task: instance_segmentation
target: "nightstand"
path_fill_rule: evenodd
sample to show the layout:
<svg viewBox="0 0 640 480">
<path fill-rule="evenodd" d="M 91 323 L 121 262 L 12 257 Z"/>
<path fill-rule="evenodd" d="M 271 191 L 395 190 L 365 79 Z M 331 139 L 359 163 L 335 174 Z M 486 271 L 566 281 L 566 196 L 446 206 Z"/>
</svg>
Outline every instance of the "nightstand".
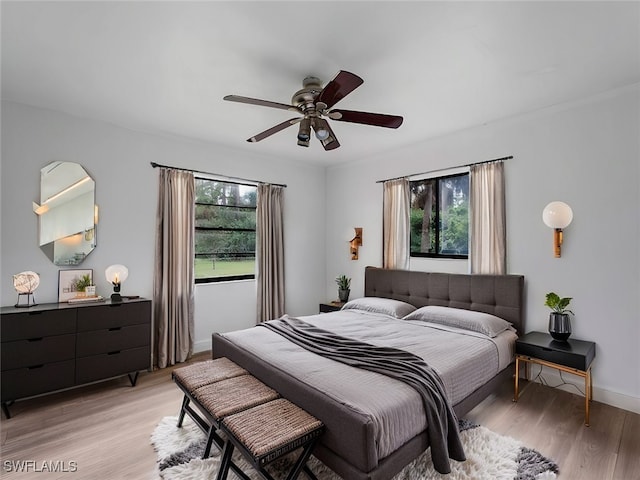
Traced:
<svg viewBox="0 0 640 480">
<path fill-rule="evenodd" d="M 333 301 L 332 302 L 324 303 L 320 303 L 319 306 L 319 312 L 322 313 L 327 313 L 336 311 L 340 310 L 345 303 L 346 302 Z"/>
<path fill-rule="evenodd" d="M 526 367 L 531 363 L 542 365 L 585 378 L 585 425 L 589 426 L 590 403 L 593 395 L 591 371 L 591 366 L 595 356 L 595 342 L 568 339 L 566 343 L 554 340 L 549 334 L 540 332 L 530 332 L 516 340 L 516 359 L 515 366 L 516 372 L 515 379 L 514 402 L 517 402 L 519 393 L 519 380 L 520 362 L 525 362 Z"/>
</svg>

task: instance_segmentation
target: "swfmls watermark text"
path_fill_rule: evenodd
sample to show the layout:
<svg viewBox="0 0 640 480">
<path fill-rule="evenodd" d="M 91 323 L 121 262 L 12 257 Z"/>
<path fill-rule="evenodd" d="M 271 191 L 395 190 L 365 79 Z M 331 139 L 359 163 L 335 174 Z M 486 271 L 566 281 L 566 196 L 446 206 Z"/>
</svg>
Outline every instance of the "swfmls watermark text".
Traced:
<svg viewBox="0 0 640 480">
<path fill-rule="evenodd" d="M 2 465 L 3 470 L 8 473 L 12 472 L 21 473 L 73 473 L 78 471 L 78 461 L 54 460 L 3 460 Z"/>
</svg>

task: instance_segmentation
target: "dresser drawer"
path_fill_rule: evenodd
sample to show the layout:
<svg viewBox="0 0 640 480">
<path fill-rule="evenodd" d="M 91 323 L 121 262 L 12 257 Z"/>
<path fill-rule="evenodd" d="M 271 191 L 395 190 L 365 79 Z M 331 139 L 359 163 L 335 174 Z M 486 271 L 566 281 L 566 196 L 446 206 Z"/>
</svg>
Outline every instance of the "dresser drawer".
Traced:
<svg viewBox="0 0 640 480">
<path fill-rule="evenodd" d="M 25 367 L 31 367 L 75 358 L 75 335 L 70 334 L 68 335 L 59 335 L 47 337 L 40 337 L 36 339 L 12 341 L 2 343 L 1 352 L 1 366 L 3 371 L 8 370 Z"/>
<path fill-rule="evenodd" d="M 51 363 L 29 368 L 23 368 L 8 370 L 2 372 L 1 396 L 3 402 L 70 387 L 74 385 L 74 360 L 67 360 L 67 361 Z"/>
<path fill-rule="evenodd" d="M 116 351 L 108 353 L 80 358 L 76 359 L 76 383 L 80 384 L 102 379 L 113 377 L 141 370 L 147 370 L 150 366 L 150 346 L 145 346 L 126 350 Z"/>
<path fill-rule="evenodd" d="M 106 329 L 131 325 L 150 323 L 150 301 L 130 303 L 124 302 L 98 306 L 94 306 L 78 309 L 78 322 L 77 331 L 80 332 Z"/>
<path fill-rule="evenodd" d="M 71 334 L 75 333 L 76 327 L 76 309 L 59 309 L 61 310 L 38 311 L 19 313 L 3 314 L 1 317 L 1 327 L 2 342 L 27 339 L 37 338 L 55 335 Z"/>
<path fill-rule="evenodd" d="M 77 347 L 76 351 L 78 357 L 83 357 L 149 345 L 150 341 L 150 324 L 133 325 L 78 333 L 77 338 Z"/>
</svg>

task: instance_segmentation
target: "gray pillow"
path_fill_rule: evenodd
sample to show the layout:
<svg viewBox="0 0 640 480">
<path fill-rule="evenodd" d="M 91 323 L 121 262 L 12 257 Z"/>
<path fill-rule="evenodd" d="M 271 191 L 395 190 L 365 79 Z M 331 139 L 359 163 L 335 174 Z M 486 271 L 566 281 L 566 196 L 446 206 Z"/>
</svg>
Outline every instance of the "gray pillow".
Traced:
<svg viewBox="0 0 640 480">
<path fill-rule="evenodd" d="M 364 297 L 348 301 L 342 308 L 342 310 L 355 309 L 374 313 L 378 313 L 394 317 L 399 319 L 404 317 L 415 310 L 416 310 L 416 307 L 410 304 L 398 300 L 376 297 Z"/>
<path fill-rule="evenodd" d="M 426 306 L 416 310 L 403 318 L 405 320 L 420 320 L 464 329 L 480 333 L 493 338 L 502 332 L 512 327 L 512 324 L 501 318 L 487 313 L 475 311 L 439 306 Z"/>
</svg>

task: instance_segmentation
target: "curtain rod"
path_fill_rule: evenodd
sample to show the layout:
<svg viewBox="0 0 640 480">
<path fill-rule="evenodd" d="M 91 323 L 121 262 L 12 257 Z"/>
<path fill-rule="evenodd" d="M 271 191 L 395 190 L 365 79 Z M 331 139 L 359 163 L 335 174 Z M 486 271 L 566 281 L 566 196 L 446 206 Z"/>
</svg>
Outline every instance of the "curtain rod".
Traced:
<svg viewBox="0 0 640 480">
<path fill-rule="evenodd" d="M 443 171 L 457 168 L 468 167 L 476 165 L 488 163 L 508 160 L 513 158 L 513 156 L 504 157 L 490 160 L 476 162 L 474 163 L 443 168 L 429 171 L 425 172 L 415 173 L 409 175 L 405 175 L 387 179 L 381 180 L 376 181 L 376 183 L 382 183 L 407 177 L 410 177 Z"/>
<path fill-rule="evenodd" d="M 260 184 L 268 183 L 269 184 L 285 188 L 288 186 L 285 184 L 274 183 L 268 182 L 260 181 L 238 177 L 234 177 L 225 175 L 212 173 L 208 172 L 190 169 L 179 167 L 170 166 L 159 164 L 155 162 L 149 162 L 153 168 L 161 167 L 184 171 L 209 175 L 220 177 L 231 180 L 247 182 L 255 183 Z"/>
</svg>

